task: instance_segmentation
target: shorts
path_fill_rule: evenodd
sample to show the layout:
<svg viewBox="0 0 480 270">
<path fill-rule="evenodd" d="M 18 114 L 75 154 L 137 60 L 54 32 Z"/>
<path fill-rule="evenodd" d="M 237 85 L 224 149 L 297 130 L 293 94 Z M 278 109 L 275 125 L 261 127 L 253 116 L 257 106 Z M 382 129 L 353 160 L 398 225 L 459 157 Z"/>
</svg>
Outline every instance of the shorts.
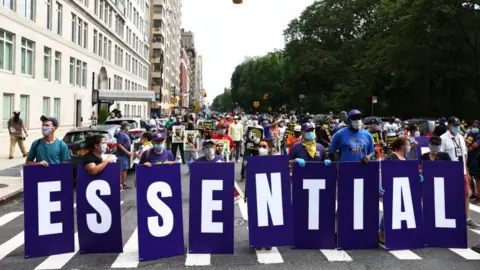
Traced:
<svg viewBox="0 0 480 270">
<path fill-rule="evenodd" d="M 468 175 L 464 175 L 464 186 L 465 196 L 469 196 L 470 194 L 470 179 Z"/>
<path fill-rule="evenodd" d="M 121 165 L 121 169 L 123 170 L 127 170 L 131 167 L 129 165 L 130 161 L 130 158 L 127 156 L 117 156 L 118 160 L 119 161 Z"/>
</svg>

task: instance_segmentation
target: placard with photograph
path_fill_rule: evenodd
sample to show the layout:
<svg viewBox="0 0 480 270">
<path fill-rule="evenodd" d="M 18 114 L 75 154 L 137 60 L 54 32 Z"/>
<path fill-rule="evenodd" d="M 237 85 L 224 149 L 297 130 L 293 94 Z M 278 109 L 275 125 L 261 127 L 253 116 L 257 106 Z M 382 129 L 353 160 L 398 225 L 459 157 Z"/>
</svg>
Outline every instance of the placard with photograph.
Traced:
<svg viewBox="0 0 480 270">
<path fill-rule="evenodd" d="M 185 126 L 181 125 L 183 126 L 172 126 L 173 135 L 172 138 L 172 143 L 182 143 L 184 142 L 185 134 Z"/>
<path fill-rule="evenodd" d="M 224 140 L 218 139 L 220 140 L 212 140 L 215 144 L 216 154 L 222 156 L 226 162 L 229 162 L 230 160 L 230 141 L 228 140 Z"/>
<path fill-rule="evenodd" d="M 184 150 L 187 151 L 197 151 L 201 150 L 200 137 L 200 135 L 199 130 L 186 130 L 185 133 Z"/>
<path fill-rule="evenodd" d="M 248 126 L 247 129 L 247 134 L 246 145 L 247 149 L 256 150 L 258 150 L 260 141 L 263 139 L 264 130 L 263 127 L 258 127 Z"/>
</svg>

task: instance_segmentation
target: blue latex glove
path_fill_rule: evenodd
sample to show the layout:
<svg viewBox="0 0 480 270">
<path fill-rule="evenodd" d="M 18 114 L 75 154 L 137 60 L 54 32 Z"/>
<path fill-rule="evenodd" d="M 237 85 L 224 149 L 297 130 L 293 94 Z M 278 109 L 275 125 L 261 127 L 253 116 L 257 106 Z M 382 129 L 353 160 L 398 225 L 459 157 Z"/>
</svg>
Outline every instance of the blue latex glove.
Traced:
<svg viewBox="0 0 480 270">
<path fill-rule="evenodd" d="M 187 163 L 189 168 L 190 168 L 194 161 L 190 161 Z"/>
<path fill-rule="evenodd" d="M 296 158 L 295 161 L 295 163 L 299 164 L 300 167 L 305 167 L 305 163 L 306 164 L 304 159 L 298 158 Z"/>
<path fill-rule="evenodd" d="M 379 188 L 379 193 L 383 196 L 385 192 L 385 191 L 381 185 Z"/>
<path fill-rule="evenodd" d="M 331 164 L 331 160 L 329 159 L 325 159 L 324 161 L 324 165 L 327 167 Z"/>
<path fill-rule="evenodd" d="M 420 184 L 421 183 L 425 182 L 424 181 L 424 179 L 423 175 L 419 175 Z"/>
</svg>

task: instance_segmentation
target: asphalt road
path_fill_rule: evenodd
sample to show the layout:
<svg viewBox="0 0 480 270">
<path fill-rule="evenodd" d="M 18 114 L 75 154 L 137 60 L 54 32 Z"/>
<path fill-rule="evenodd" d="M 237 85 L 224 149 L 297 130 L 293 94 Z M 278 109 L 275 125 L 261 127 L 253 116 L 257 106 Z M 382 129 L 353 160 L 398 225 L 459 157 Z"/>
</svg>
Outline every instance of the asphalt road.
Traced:
<svg viewBox="0 0 480 270">
<path fill-rule="evenodd" d="M 134 232 L 136 228 L 136 208 L 135 189 L 122 191 L 122 217 L 124 254 L 95 254 L 81 255 L 77 252 L 68 254 L 52 256 L 45 258 L 24 259 L 24 250 L 22 233 L 24 229 L 23 202 L 21 198 L 0 206 L 0 269 L 108 269 L 115 268 L 169 269 L 201 268 L 208 269 L 229 269 L 233 268 L 244 269 L 248 268 L 263 269 L 390 269 L 480 269 L 480 255 L 470 250 L 457 250 L 430 248 L 392 252 L 380 248 L 373 250 L 338 251 L 332 250 L 296 250 L 285 247 L 274 248 L 270 251 L 251 251 L 248 246 L 248 230 L 241 211 L 242 204 L 235 204 L 235 249 L 233 255 L 191 256 L 182 256 L 136 264 L 137 256 L 136 236 Z M 186 167 L 182 166 L 182 192 L 185 247 L 188 242 L 189 178 L 186 174 Z M 476 232 L 468 230 L 469 246 L 480 244 L 480 231 Z M 480 221 L 480 208 L 473 207 L 472 217 Z M 240 178 L 240 164 L 236 163 L 237 178 Z M 129 184 L 133 187 L 133 172 L 129 176 Z M 206 266 L 186 266 L 203 262 Z M 240 186 L 244 189 L 244 185 L 240 182 Z"/>
</svg>

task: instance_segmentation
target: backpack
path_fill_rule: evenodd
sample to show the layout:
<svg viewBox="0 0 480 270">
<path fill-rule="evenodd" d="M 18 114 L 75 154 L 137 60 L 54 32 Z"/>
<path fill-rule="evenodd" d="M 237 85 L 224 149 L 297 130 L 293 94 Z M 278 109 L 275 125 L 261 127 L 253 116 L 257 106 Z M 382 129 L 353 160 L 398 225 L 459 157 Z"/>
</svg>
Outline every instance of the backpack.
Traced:
<svg viewBox="0 0 480 270">
<path fill-rule="evenodd" d="M 33 142 L 36 143 L 33 149 L 34 149 L 33 156 L 34 156 L 33 159 L 36 159 L 37 157 L 37 151 L 38 147 L 43 140 L 42 139 L 38 139 L 35 141 Z M 61 150 L 58 154 L 59 156 L 59 160 L 61 160 Z"/>
</svg>

